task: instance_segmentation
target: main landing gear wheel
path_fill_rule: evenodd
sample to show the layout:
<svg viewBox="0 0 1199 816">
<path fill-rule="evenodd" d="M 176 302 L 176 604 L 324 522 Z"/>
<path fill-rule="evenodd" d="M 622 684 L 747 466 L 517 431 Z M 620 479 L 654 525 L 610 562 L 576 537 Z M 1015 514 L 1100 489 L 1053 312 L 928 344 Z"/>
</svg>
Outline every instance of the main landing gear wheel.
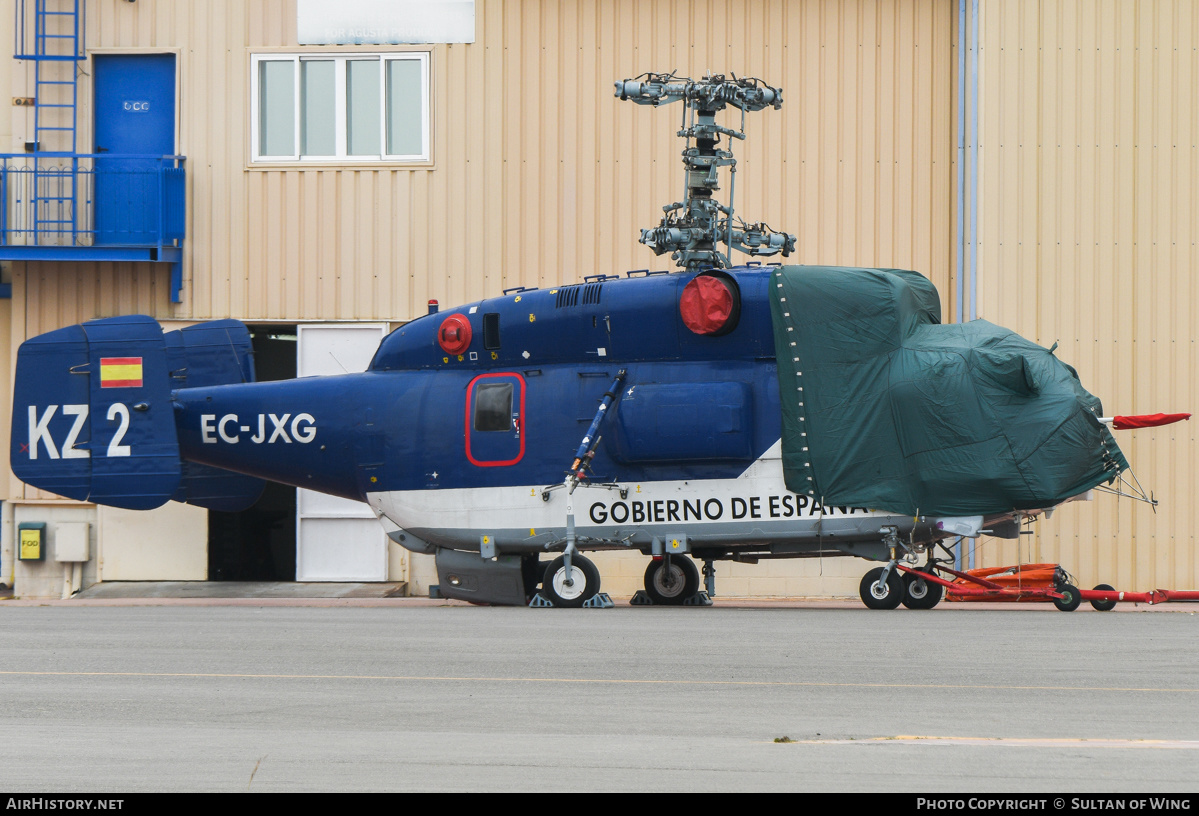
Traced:
<svg viewBox="0 0 1199 816">
<path fill-rule="evenodd" d="M 572 564 L 569 577 L 569 584 L 564 556 L 559 556 L 550 563 L 544 575 L 542 586 L 542 594 L 556 607 L 579 608 L 588 600 L 598 593 L 600 586 L 600 576 L 598 568 L 588 558 L 576 553 L 572 558 Z"/>
<path fill-rule="evenodd" d="M 940 584 L 927 580 L 918 572 L 908 572 L 903 575 L 904 592 L 902 598 L 903 605 L 910 609 L 932 609 L 940 602 L 943 596 L 944 587 Z"/>
<path fill-rule="evenodd" d="M 647 594 L 654 603 L 660 605 L 681 605 L 698 591 L 700 577 L 698 569 L 692 560 L 683 556 L 675 555 L 651 561 L 646 570 L 644 578 L 644 585 Z"/>
<path fill-rule="evenodd" d="M 889 574 L 885 584 L 879 584 L 879 580 L 884 572 L 884 567 L 878 567 L 867 572 L 860 584 L 859 590 L 862 601 L 869 609 L 894 609 L 898 607 L 905 593 L 903 581 L 896 570 L 892 569 Z"/>
<path fill-rule="evenodd" d="M 1081 602 L 1081 596 L 1078 588 L 1070 584 L 1063 584 L 1056 589 L 1063 594 L 1063 598 L 1052 600 L 1057 609 L 1064 612 L 1071 612 L 1077 609 Z"/>
<path fill-rule="evenodd" d="M 1093 608 L 1099 611 L 1109 611 L 1115 608 L 1117 601 L 1113 600 L 1092 600 L 1090 602 Z M 1094 587 L 1095 591 L 1115 592 L 1114 587 L 1106 584 L 1099 584 Z"/>
</svg>

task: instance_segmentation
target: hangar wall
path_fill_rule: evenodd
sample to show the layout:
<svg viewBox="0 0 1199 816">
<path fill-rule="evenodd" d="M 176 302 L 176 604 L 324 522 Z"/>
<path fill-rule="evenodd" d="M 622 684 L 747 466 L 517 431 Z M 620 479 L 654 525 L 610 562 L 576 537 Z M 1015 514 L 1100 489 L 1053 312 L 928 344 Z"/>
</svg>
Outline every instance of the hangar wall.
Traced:
<svg viewBox="0 0 1199 816">
<path fill-rule="evenodd" d="M 979 316 L 1011 328 L 1047 347 L 1059 342 L 1058 356 L 1077 368 L 1087 388 L 1101 397 L 1108 415 L 1190 411 L 1199 407 L 1196 340 L 1199 258 L 1199 6 L 1189 0 L 1078 2 L 1071 0 L 984 2 L 981 23 L 979 283 Z M 1162 502 L 1156 510 L 1143 503 L 1098 494 L 1094 502 L 1063 506 L 1023 551 L 1024 560 L 1061 562 L 1088 588 L 1098 582 L 1135 589 L 1199 587 L 1195 532 L 1199 519 L 1195 497 L 1196 422 L 1115 434 L 1142 485 Z M 983 564 L 1016 563 L 1016 545 L 1007 542 L 983 552 Z"/>
<path fill-rule="evenodd" d="M 802 262 L 896 265 L 926 270 L 943 289 L 950 276 L 953 2 L 636 2 L 481 0 L 476 5 L 476 42 L 401 49 L 432 52 L 432 161 L 422 166 L 258 166 L 249 160 L 251 54 L 374 51 L 389 49 L 297 46 L 295 0 L 142 0 L 136 4 L 103 0 L 93 3 L 88 35 L 91 50 L 178 50 L 180 62 L 179 151 L 187 156 L 191 201 L 182 317 L 238 316 L 256 319 L 408 319 L 423 313 L 429 297 L 453 304 L 516 285 L 555 285 L 593 274 L 662 265 L 637 239 L 641 227 L 657 223 L 662 205 L 678 197 L 680 174 L 674 110 L 652 111 L 614 99 L 611 82 L 649 70 L 677 70 L 682 74 L 730 71 L 764 77 L 785 89 L 783 109 L 752 116 L 736 185 L 740 211 L 798 234 Z"/>
<path fill-rule="evenodd" d="M 88 52 L 174 52 L 179 62 L 178 152 L 187 156 L 189 204 L 182 304 L 169 303 L 165 271 L 149 264 L 17 264 L 14 297 L 25 312 L 11 330 L 12 350 L 26 337 L 93 317 L 137 311 L 163 318 L 198 319 L 232 316 L 249 320 L 405 320 L 422 313 L 430 297 L 447 304 L 483 297 L 506 287 L 551 285 L 636 268 L 666 266 L 636 241 L 641 227 L 657 223 L 662 205 L 676 199 L 680 182 L 675 111 L 645 109 L 614 99 L 611 82 L 652 69 L 699 75 L 709 71 L 756 75 L 784 88 L 785 107 L 751 117 L 736 184 L 738 212 L 798 234 L 800 262 L 908 266 L 930 274 L 948 298 L 951 270 L 953 50 L 954 6 L 950 0 L 919 2 L 585 2 L 479 0 L 475 43 L 393 49 L 298 46 L 295 0 L 141 0 L 88 2 Z M 260 165 L 251 161 L 251 68 L 254 54 L 422 50 L 431 54 L 432 161 L 419 165 Z M 10 496 L 51 500 L 11 479 Z M 80 144 L 90 144 L 88 114 L 80 115 Z M 87 66 L 80 75 L 80 99 L 91 99 Z M 17 64 L 17 86 L 30 82 L 28 66 Z M 856 576 L 842 580 L 852 593 Z"/>
<path fill-rule="evenodd" d="M 929 275 L 940 290 L 947 316 L 955 299 L 958 5 L 954 0 L 620 0 L 477 0 L 475 43 L 390 49 L 298 46 L 295 0 L 87 0 L 89 53 L 173 51 L 179 60 L 178 152 L 188 157 L 188 216 L 182 304 L 170 304 L 165 270 L 150 264 L 15 263 L 6 377 L 23 338 L 82 320 L 133 311 L 184 321 L 232 316 L 253 321 L 402 321 L 423 313 L 430 297 L 449 305 L 515 286 L 547 286 L 634 268 L 666 268 L 635 238 L 679 194 L 677 113 L 620 103 L 610 83 L 649 70 L 754 74 L 784 88 L 784 107 L 748 117 L 748 142 L 739 146 L 738 213 L 798 234 L 798 262 L 915 268 Z M 1188 282 L 1196 261 L 1196 9 L 1186 0 L 981 2 L 978 276 L 979 315 L 1060 350 L 1113 412 L 1184 410 L 1195 404 L 1194 289 Z M 255 54 L 350 52 L 357 50 L 430 53 L 432 160 L 417 165 L 255 164 L 251 144 L 251 70 Z M 1103 579 L 1129 589 L 1198 584 L 1190 466 L 1196 461 L 1192 425 L 1120 437 L 1143 481 L 1164 500 L 1158 514 L 1109 498 L 1060 511 L 1018 557 L 1063 561 L 1088 585 Z M 854 594 L 864 563 L 735 565 L 721 574 L 724 594 Z M 0 77 L 22 94 L 32 81 L 27 66 L 1 56 Z M 979 553 L 985 564 L 1016 561 L 1014 546 L 991 541 Z M 632 565 L 612 567 L 616 593 L 640 583 Z M 9 146 L 20 141 L 30 113 L 14 108 Z M 49 500 L 10 477 L 8 498 Z M 86 105 L 80 115 L 80 145 L 89 144 Z M 91 99 L 85 63 L 79 98 Z"/>
<path fill-rule="evenodd" d="M 0 453 L 4 454 L 4 466 L 0 473 L 7 472 L 7 454 L 11 423 L 11 401 L 12 363 L 16 353 L 11 353 L 9 339 L 12 335 L 13 299 L 0 299 Z M 12 587 L 14 559 L 10 522 L 12 509 L 8 499 L 12 494 L 4 481 L 0 479 L 0 490 L 4 503 L 0 507 L 0 583 Z M 7 59 L 8 55 L 0 45 L 0 88 L 13 87 L 14 60 Z M 6 149 L 14 143 L 11 117 L 0 116 L 0 149 Z M 13 42 L 13 29 L 15 22 L 11 16 L 0 13 L 0 44 Z M 7 268 L 11 273 L 11 265 L 5 264 Z"/>
</svg>

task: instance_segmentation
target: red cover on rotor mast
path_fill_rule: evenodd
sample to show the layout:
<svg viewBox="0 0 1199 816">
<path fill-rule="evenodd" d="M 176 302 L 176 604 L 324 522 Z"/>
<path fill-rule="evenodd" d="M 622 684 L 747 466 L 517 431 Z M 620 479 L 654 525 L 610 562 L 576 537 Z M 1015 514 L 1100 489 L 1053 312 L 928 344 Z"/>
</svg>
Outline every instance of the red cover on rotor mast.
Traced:
<svg viewBox="0 0 1199 816">
<path fill-rule="evenodd" d="M 692 332 L 702 335 L 713 335 L 725 327 L 732 316 L 734 301 L 728 285 L 717 277 L 701 275 L 696 277 L 685 286 L 679 302 L 679 311 L 684 323 Z"/>
<path fill-rule="evenodd" d="M 1191 417 L 1191 413 L 1182 413 L 1170 414 L 1156 413 L 1158 414 L 1127 416 L 1115 416 L 1113 420 L 1113 428 L 1122 430 L 1166 425 L 1183 420 L 1187 420 Z"/>
</svg>

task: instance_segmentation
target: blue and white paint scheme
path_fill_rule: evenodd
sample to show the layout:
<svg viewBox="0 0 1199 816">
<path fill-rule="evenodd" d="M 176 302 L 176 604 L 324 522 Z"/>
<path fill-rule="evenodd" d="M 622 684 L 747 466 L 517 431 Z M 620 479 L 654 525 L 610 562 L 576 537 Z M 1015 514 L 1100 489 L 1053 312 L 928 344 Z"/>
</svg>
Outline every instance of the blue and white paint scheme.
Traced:
<svg viewBox="0 0 1199 816">
<path fill-rule="evenodd" d="M 860 591 L 867 606 L 930 608 L 942 597 L 931 554 L 922 572 L 895 568 L 946 538 L 989 534 L 1012 539 L 1039 509 L 957 518 L 910 517 L 859 507 L 826 506 L 815 492 L 792 494 L 784 482 L 780 387 L 769 288 L 773 267 L 731 265 L 733 250 L 756 258 L 792 254 L 797 237 L 733 216 L 731 171 L 728 207 L 717 202 L 720 168 L 733 169 L 732 141 L 744 139 L 745 113 L 781 108 L 783 91 L 754 77 L 709 74 L 698 80 L 665 73 L 647 73 L 615 83 L 616 98 L 652 108 L 682 102 L 685 193 L 640 240 L 658 256 L 668 254 L 683 271 L 593 277 L 554 289 L 522 289 L 413 320 L 384 339 L 365 373 L 256 383 L 249 331 L 235 320 L 215 321 L 164 334 L 154 319 L 138 316 L 93 321 L 28 340 L 18 354 L 11 455 L 14 473 L 28 483 L 71 498 L 135 509 L 149 509 L 173 500 L 224 511 L 252 505 L 268 479 L 369 504 L 393 540 L 414 551 L 435 554 L 443 595 L 480 602 L 580 606 L 597 596 L 601 577 L 584 550 L 630 550 L 649 555 L 644 593 L 654 603 L 700 602 L 698 559 L 704 563 L 707 593 L 713 594 L 715 561 L 850 555 L 888 562 L 864 576 Z M 798 303 L 786 305 L 787 332 L 816 324 Z M 716 124 L 716 115 L 730 107 L 741 111 L 740 130 Z M 787 446 L 806 453 L 807 432 L 788 427 Z M 947 507 L 1013 507 L 1002 502 Z M 546 565 L 539 555 L 561 553 Z"/>
<path fill-rule="evenodd" d="M 734 328 L 716 337 L 693 332 L 680 315 L 680 298 L 693 272 L 598 278 L 554 289 L 520 290 L 414 320 L 385 337 L 366 373 L 255 383 L 248 330 L 236 320 L 216 321 L 165 334 L 153 319 L 137 316 L 96 320 L 26 341 L 18 358 L 12 468 L 24 481 L 71 498 L 143 510 L 174 500 L 227 511 L 252 504 L 266 479 L 367 502 L 394 540 L 415 551 L 437 553 L 443 594 L 488 602 L 523 603 L 539 589 L 559 604 L 581 603 L 599 591 L 599 575 L 579 551 L 626 548 L 650 556 L 646 590 L 657 602 L 680 602 L 698 591 L 698 570 L 686 555 L 703 560 L 852 555 L 887 561 L 898 546 L 921 548 L 955 531 L 978 532 L 984 521 L 898 517 L 866 508 L 822 506 L 817 497 L 792 494 L 783 483 L 779 389 L 766 285 L 770 267 L 750 266 L 719 272 L 740 297 Z M 571 462 L 607 394 L 586 472 Z M 135 365 L 137 380 L 105 381 L 104 365 Z M 557 594 L 545 577 L 555 566 L 568 575 Z M 546 566 L 538 554 L 567 554 Z"/>
</svg>

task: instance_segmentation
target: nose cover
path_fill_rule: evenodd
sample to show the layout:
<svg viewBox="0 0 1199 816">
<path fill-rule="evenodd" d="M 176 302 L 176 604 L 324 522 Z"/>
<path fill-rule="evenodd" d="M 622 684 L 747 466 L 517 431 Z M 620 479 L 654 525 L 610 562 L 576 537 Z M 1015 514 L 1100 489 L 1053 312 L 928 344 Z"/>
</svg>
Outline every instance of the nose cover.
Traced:
<svg viewBox="0 0 1199 816">
<path fill-rule="evenodd" d="M 1050 507 L 1112 479 L 1129 465 L 1109 431 L 1097 418 L 1103 414 L 1100 401 L 1084 389 L 1074 369 L 1040 346 L 985 320 L 941 326 L 939 297 L 933 284 L 915 271 L 820 267 L 780 267 L 771 276 L 772 313 L 783 417 L 783 461 L 787 488 L 830 505 L 864 506 L 898 513 L 961 516 Z"/>
</svg>

